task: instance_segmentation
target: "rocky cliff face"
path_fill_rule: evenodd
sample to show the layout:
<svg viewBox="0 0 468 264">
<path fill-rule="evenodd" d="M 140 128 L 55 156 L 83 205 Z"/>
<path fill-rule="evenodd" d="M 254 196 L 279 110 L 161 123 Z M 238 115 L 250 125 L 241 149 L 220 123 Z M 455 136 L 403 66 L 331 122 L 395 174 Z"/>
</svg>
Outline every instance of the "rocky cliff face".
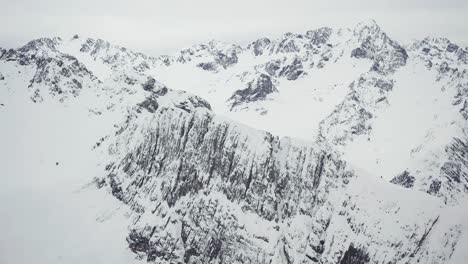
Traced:
<svg viewBox="0 0 468 264">
<path fill-rule="evenodd" d="M 189 109 L 159 108 L 156 112 L 137 111 L 119 128 L 115 140 L 109 141 L 109 151 L 114 161 L 107 166 L 108 176 L 97 180 L 98 186 L 105 187 L 117 198 L 132 208 L 133 223 L 127 241 L 130 247 L 139 257 L 155 263 L 306 263 L 310 262 L 329 263 L 378 263 L 382 261 L 415 263 L 422 260 L 431 263 L 441 260 L 447 260 L 458 240 L 460 228 L 457 224 L 437 225 L 441 212 L 439 203 L 419 209 L 417 201 L 400 204 L 408 197 L 397 197 L 402 190 L 374 180 L 367 181 L 361 172 L 352 170 L 326 145 L 305 143 L 286 138 L 280 138 L 213 115 L 206 107 L 194 105 Z M 429 234 L 444 232 L 443 238 L 451 246 L 442 248 L 433 248 Z M 389 225 L 395 234 L 388 237 Z M 400 223 L 403 218 L 410 222 Z M 380 191 L 371 191 L 370 186 Z M 391 192 L 396 196 L 387 197 Z"/>
<path fill-rule="evenodd" d="M 252 130 L 234 122 L 221 120 L 206 110 L 198 110 L 189 114 L 185 111 L 164 108 L 158 110 L 154 116 L 144 115 L 149 127 L 139 127 L 142 117 L 137 116 L 119 131 L 125 131 L 118 137 L 125 141 L 134 138 L 144 140 L 137 143 L 136 149 L 130 150 L 117 141 L 111 148 L 111 153 L 126 153 L 121 163 L 110 166 L 110 179 L 129 173 L 123 178 L 130 178 L 132 182 L 138 182 L 150 175 L 161 175 L 162 182 L 156 184 L 162 188 L 158 195 L 170 205 L 174 205 L 182 196 L 202 193 L 205 188 L 223 193 L 232 201 L 246 200 L 245 209 L 252 210 L 268 220 L 278 221 L 283 217 L 297 213 L 300 207 L 310 208 L 319 198 L 317 188 L 321 183 L 322 177 L 326 182 L 328 177 L 335 178 L 343 178 L 343 165 L 341 161 L 332 158 L 332 154 L 324 152 L 317 146 L 317 153 L 313 153 L 313 148 L 294 144 L 288 139 L 280 139 L 264 132 L 252 131 L 246 134 L 243 130 Z M 300 195 L 295 191 L 303 188 L 308 188 Z M 135 178 L 137 171 L 145 174 Z M 171 176 L 175 173 L 179 175 L 176 180 Z M 143 194 L 141 190 L 135 190 L 131 192 Z M 331 168 L 326 167 L 325 163 L 330 163 Z M 122 197 L 123 200 L 131 201 L 129 198 Z M 278 204 L 278 200 L 282 200 L 282 205 Z M 129 182 L 126 186 L 135 185 Z"/>
<path fill-rule="evenodd" d="M 121 129 L 117 141 L 110 146 L 110 151 L 119 158 L 108 166 L 109 176 L 98 182 L 107 182 L 114 196 L 131 206 L 135 212 L 135 224 L 139 227 L 132 230 L 127 240 L 131 249 L 145 256 L 148 261 L 163 262 L 210 263 L 244 261 L 251 263 L 266 261 L 275 251 L 265 251 L 261 244 L 270 243 L 271 238 L 249 233 L 239 217 L 246 218 L 237 214 L 250 214 L 259 220 L 274 225 L 271 230 L 272 234 L 279 234 L 282 223 L 298 215 L 310 216 L 314 208 L 324 203 L 331 188 L 344 185 L 352 174 L 344 170 L 344 163 L 317 147 L 298 144 L 288 139 L 280 139 L 265 132 L 259 132 L 230 121 L 219 119 L 204 108 L 190 113 L 176 109 L 160 109 L 156 114 L 135 116 Z M 164 221 L 145 222 L 146 217 L 152 218 L 157 217 Z"/>
</svg>

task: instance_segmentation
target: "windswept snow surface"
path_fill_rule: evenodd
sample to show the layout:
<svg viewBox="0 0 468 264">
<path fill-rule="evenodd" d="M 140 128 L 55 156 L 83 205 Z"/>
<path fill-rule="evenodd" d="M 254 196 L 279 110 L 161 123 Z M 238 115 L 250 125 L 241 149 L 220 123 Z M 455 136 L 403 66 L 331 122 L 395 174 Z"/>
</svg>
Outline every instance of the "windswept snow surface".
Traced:
<svg viewBox="0 0 468 264">
<path fill-rule="evenodd" d="M 268 131 L 277 135 L 294 137 L 312 141 L 316 138 L 319 124 L 344 98 L 349 91 L 349 85 L 359 74 L 368 70 L 371 66 L 370 62 L 347 57 L 343 57 L 321 69 L 318 68 L 311 70 L 309 74 L 296 80 L 279 79 L 277 85 L 278 93 L 271 94 L 267 100 L 232 111 L 227 101 L 237 89 L 245 89 L 245 84 L 242 80 L 241 76 L 262 64 L 272 60 L 272 56 L 264 56 L 254 57 L 246 51 L 239 56 L 239 62 L 228 69 L 217 72 L 210 72 L 194 66 L 194 63 L 170 65 L 166 67 L 157 67 L 152 73 L 158 80 L 172 88 L 188 91 L 208 100 L 217 114 L 225 116 L 258 129 Z"/>
<path fill-rule="evenodd" d="M 423 169 L 429 167 L 431 164 L 424 164 L 424 158 L 441 151 L 449 144 L 453 137 L 463 134 L 461 124 L 465 124 L 457 109 L 452 106 L 456 90 L 445 88 L 445 83 L 435 82 L 436 76 L 435 71 L 430 71 L 419 61 L 412 61 L 410 65 L 400 70 L 395 74 L 393 91 L 388 96 L 388 106 L 378 110 L 374 121 L 372 125 L 372 129 L 368 137 L 358 137 L 345 148 L 345 159 L 359 167 L 364 168 L 372 174 L 390 180 L 399 173 L 409 168 Z M 435 160 L 440 164 L 444 160 Z"/>
<path fill-rule="evenodd" d="M 0 195 L 0 225 L 3 231 L 0 240 L 0 263 L 26 264 L 31 263 L 74 263 L 78 264 L 87 263 L 136 263 L 134 256 L 127 248 L 125 239 L 128 221 L 121 204 L 106 193 L 96 189 L 93 184 L 89 186 L 95 176 L 100 176 L 104 172 L 98 165 L 102 156 L 92 152 L 92 148 L 101 135 L 112 128 L 113 117 L 94 116 L 78 105 L 71 105 L 64 107 L 62 103 L 35 104 L 30 101 L 29 96 L 18 89 L 6 100 L 0 110 L 1 127 L 0 132 L 0 164 L 2 180 Z M 1 98 L 6 99 L 6 95 L 2 93 Z"/>
</svg>

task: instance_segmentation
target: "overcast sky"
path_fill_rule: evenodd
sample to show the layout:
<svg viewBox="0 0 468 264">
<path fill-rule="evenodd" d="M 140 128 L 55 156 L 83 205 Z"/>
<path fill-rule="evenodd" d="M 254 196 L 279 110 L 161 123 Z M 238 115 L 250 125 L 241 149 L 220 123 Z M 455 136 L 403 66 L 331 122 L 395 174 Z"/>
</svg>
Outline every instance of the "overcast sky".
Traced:
<svg viewBox="0 0 468 264">
<path fill-rule="evenodd" d="M 243 43 L 263 36 L 274 37 L 285 32 L 300 32 L 322 26 L 352 26 L 361 20 L 374 19 L 392 37 L 402 42 L 422 38 L 428 35 L 444 36 L 461 45 L 468 46 L 468 0 L 383 0 L 343 1 L 329 0 L 325 1 L 303 0 L 229 0 L 82 0 L 0 0 L 0 46 L 6 48 L 15 48 L 34 38 L 57 36 L 68 38 L 75 34 L 88 37 L 98 37 L 129 48 L 154 55 L 170 52 L 196 43 L 213 39 Z"/>
</svg>

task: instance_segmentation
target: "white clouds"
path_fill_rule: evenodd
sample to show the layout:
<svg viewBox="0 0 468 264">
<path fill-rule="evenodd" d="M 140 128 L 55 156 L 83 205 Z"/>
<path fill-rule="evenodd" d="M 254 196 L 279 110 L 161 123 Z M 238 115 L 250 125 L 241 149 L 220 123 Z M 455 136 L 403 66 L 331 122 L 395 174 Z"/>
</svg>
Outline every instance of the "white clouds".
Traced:
<svg viewBox="0 0 468 264">
<path fill-rule="evenodd" d="M 377 1 L 338 1 L 334 0 L 322 1 L 293 0 L 287 1 L 250 1 L 246 0 L 228 1 L 203 0 L 199 1 L 178 0 L 174 1 L 161 1 L 139 0 L 135 1 L 113 0 L 96 1 L 92 0 L 73 1 L 47 0 L 39 1 L 25 0 L 1 2 L 2 10 L 0 20 L 0 45 L 8 48 L 18 46 L 31 39 L 44 36 L 57 36 L 70 37 L 76 33 L 84 36 L 99 37 L 138 50 L 154 54 L 168 52 L 198 42 L 213 38 L 230 41 L 249 41 L 261 36 L 274 36 L 287 31 L 301 31 L 327 25 L 334 26 L 348 26 L 366 18 L 373 18 L 393 37 L 401 41 L 432 35 L 444 36 L 464 45 L 468 45 L 468 24 L 465 18 L 468 8 L 468 1 L 457 0 L 443 1 L 430 0 L 426 1 L 417 0 Z"/>
</svg>

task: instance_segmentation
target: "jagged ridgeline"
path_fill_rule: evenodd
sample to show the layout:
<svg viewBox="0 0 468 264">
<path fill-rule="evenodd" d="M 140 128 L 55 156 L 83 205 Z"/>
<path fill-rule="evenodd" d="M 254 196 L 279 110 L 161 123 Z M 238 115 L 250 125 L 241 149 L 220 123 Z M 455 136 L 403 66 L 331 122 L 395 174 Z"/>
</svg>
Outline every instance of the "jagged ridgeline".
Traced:
<svg viewBox="0 0 468 264">
<path fill-rule="evenodd" d="M 221 119 L 205 109 L 188 112 L 183 110 L 162 108 L 153 115 L 145 114 L 130 116 L 128 123 L 120 130 L 117 141 L 110 146 L 110 151 L 121 158 L 108 167 L 109 175 L 103 181 L 108 182 L 114 196 L 131 206 L 138 216 L 135 224 L 143 229 L 134 228 L 128 239 L 131 249 L 147 255 L 148 260 L 182 262 L 192 259 L 207 263 L 214 261 L 232 262 L 242 260 L 253 262 L 259 256 L 272 253 L 266 252 L 258 242 L 268 243 L 269 237 L 256 238 L 245 229 L 243 221 L 249 218 L 246 214 L 275 226 L 271 231 L 277 233 L 282 223 L 299 214 L 310 217 L 316 207 L 323 205 L 329 192 L 348 181 L 352 173 L 344 171 L 344 163 L 318 146 L 297 143 L 287 138 L 280 139 L 266 132 L 260 132 L 231 121 Z M 154 222 L 145 222 L 145 218 L 159 218 Z"/>
<path fill-rule="evenodd" d="M 449 263 L 467 228 L 460 213 L 468 192 L 468 49 L 441 38 L 428 38 L 405 46 L 392 39 L 374 22 L 370 21 L 351 28 L 335 29 L 326 27 L 308 31 L 303 34 L 287 33 L 277 39 L 261 38 L 247 45 L 235 45 L 213 41 L 188 48 L 169 56 L 152 57 L 103 41 L 76 36 L 67 40 L 59 38 L 35 40 L 16 50 L 0 50 L 0 87 L 12 94 L 24 87 L 28 98 L 36 104 L 60 103 L 67 107 L 78 107 L 94 118 L 117 120 L 105 132 L 115 128 L 115 133 L 99 135 L 94 151 L 105 150 L 109 164 L 96 180 L 97 186 L 107 191 L 128 207 L 132 220 L 126 240 L 130 249 L 139 258 L 152 263 L 267 263 L 275 264 L 330 263 Z M 11 106 L 1 98 L 0 110 Z"/>
<path fill-rule="evenodd" d="M 439 220 L 438 204 L 419 209 L 417 201 L 404 201 L 409 197 L 397 187 L 367 179 L 351 170 L 325 143 L 306 143 L 288 138 L 281 138 L 214 115 L 205 104 L 181 104 L 185 108 L 151 108 L 150 112 L 138 106 L 118 130 L 114 141 L 109 142 L 109 150 L 115 161 L 107 166 L 108 176 L 96 181 L 100 187 L 106 187 L 113 195 L 131 208 L 133 221 L 127 241 L 131 250 L 148 261 L 158 263 L 306 263 L 310 262 L 335 263 L 366 263 L 384 261 L 431 261 L 448 258 L 459 237 L 460 226 L 454 223 L 441 226 L 433 233 L 446 232 L 442 237 L 452 246 L 434 249 L 432 242 L 428 242 L 428 235 Z M 411 218 L 418 219 L 422 224 L 412 223 Z M 389 228 L 399 235 L 388 235 Z"/>
</svg>

